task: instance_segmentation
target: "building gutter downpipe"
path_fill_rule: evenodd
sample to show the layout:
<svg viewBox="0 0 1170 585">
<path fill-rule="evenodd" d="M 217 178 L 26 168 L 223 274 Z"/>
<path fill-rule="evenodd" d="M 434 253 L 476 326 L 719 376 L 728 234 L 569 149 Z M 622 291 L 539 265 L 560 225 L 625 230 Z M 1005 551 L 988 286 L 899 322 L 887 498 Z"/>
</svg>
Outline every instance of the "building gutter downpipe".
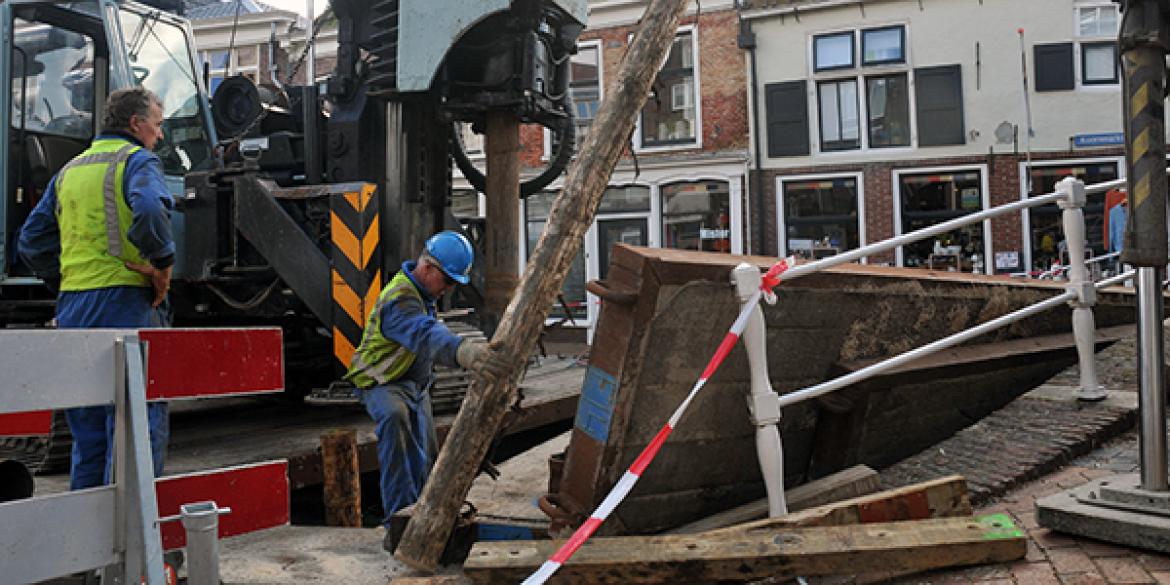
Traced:
<svg viewBox="0 0 1170 585">
<path fill-rule="evenodd" d="M 744 19 L 742 0 L 737 0 L 736 5 L 739 22 L 739 29 L 737 37 L 737 44 L 740 49 L 748 50 L 750 67 L 748 88 L 751 93 L 750 100 L 752 107 L 751 116 L 754 162 L 750 181 L 755 219 L 750 252 L 756 254 L 764 254 L 765 234 L 766 227 L 764 197 L 761 178 L 762 170 L 762 154 L 760 144 L 760 120 L 758 99 L 759 93 L 756 86 L 757 78 L 757 67 L 756 40 L 750 21 Z"/>
</svg>

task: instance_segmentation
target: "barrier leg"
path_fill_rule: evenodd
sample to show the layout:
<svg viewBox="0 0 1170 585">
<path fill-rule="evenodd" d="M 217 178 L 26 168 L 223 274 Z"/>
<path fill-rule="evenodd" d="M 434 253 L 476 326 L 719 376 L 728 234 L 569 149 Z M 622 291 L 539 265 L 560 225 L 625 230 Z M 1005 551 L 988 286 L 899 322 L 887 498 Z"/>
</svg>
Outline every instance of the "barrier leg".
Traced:
<svg viewBox="0 0 1170 585">
<path fill-rule="evenodd" d="M 1076 396 L 1081 401 L 1100 401 L 1107 396 L 1105 389 L 1098 382 L 1095 360 L 1095 327 L 1092 309 L 1096 299 L 1096 290 L 1089 278 L 1085 260 L 1086 245 L 1083 210 L 1086 200 L 1085 188 L 1082 181 L 1068 177 L 1059 182 L 1056 190 L 1067 195 L 1058 204 L 1062 210 L 1062 223 L 1070 261 L 1068 289 L 1078 293 L 1078 298 L 1070 302 L 1072 309 L 1072 326 L 1078 354 L 1080 383 Z"/>
<path fill-rule="evenodd" d="M 768 496 L 770 518 L 787 514 L 784 483 L 782 442 L 778 427 L 781 415 L 776 395 L 770 384 L 768 374 L 765 325 L 762 309 L 757 305 L 751 313 L 742 337 L 748 355 L 751 380 L 751 391 L 749 406 L 756 429 L 757 453 Z M 745 303 L 760 288 L 761 278 L 759 269 L 746 263 L 738 265 L 733 273 L 733 279 L 741 305 Z"/>
<path fill-rule="evenodd" d="M 188 569 L 188 582 L 192 585 L 219 585 L 218 526 L 218 516 L 225 511 L 218 508 L 214 501 L 181 505 L 181 520 L 186 532 L 186 546 Z"/>
<path fill-rule="evenodd" d="M 145 368 L 143 363 L 142 346 L 136 337 L 117 339 L 115 353 L 121 372 L 116 371 L 118 388 L 116 408 L 116 423 L 118 428 L 125 428 L 125 432 L 115 435 L 122 440 L 115 454 L 116 460 L 120 460 L 115 469 L 125 474 L 114 477 L 121 495 L 118 502 L 122 506 L 118 511 L 119 523 L 123 528 L 124 575 L 127 583 L 136 582 L 143 576 L 147 585 L 164 585 L 162 543 L 157 523 L 158 517 L 146 400 Z"/>
</svg>

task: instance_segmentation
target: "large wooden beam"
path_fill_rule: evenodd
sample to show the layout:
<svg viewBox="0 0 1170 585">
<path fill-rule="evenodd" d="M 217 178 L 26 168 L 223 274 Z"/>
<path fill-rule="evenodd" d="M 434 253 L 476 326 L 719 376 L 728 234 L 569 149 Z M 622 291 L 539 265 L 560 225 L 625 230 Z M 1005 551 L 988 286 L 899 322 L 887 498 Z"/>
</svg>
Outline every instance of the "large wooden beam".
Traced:
<svg viewBox="0 0 1170 585">
<path fill-rule="evenodd" d="M 965 478 L 955 475 L 832 503 L 796 512 L 776 518 L 766 518 L 703 533 L 708 535 L 738 532 L 750 532 L 782 528 L 824 526 L 921 520 L 933 518 L 960 517 L 971 516 L 973 512 Z"/>
<path fill-rule="evenodd" d="M 588 134 L 569 170 L 561 193 L 554 202 L 546 228 L 526 268 L 521 282 L 506 310 L 491 343 L 514 362 L 514 371 L 519 372 L 525 359 L 534 349 L 539 332 L 597 211 L 609 177 L 626 146 L 641 107 L 648 96 L 654 78 L 676 34 L 679 18 L 688 0 L 651 0 L 613 83 L 606 95 Z M 400 561 L 418 570 L 434 571 L 455 523 L 459 508 L 515 394 L 514 378 L 487 384 L 476 380 L 464 401 L 394 556 Z"/>
<path fill-rule="evenodd" d="M 1027 538 L 1004 513 L 972 518 L 949 518 L 918 521 L 770 530 L 749 533 L 723 532 L 687 535 L 600 538 L 585 543 L 557 574 L 566 582 L 605 584 L 744 582 L 757 580 L 876 571 L 920 571 L 947 567 L 1011 561 L 1025 556 Z M 561 544 L 555 540 L 476 543 L 464 568 L 465 574 L 478 584 L 517 583 L 537 568 Z"/>
<path fill-rule="evenodd" d="M 485 137 L 485 148 L 487 172 L 485 190 L 486 207 L 485 248 L 485 284 L 484 297 L 488 323 L 486 329 L 490 333 L 494 331 L 509 302 L 516 287 L 519 264 L 518 252 L 520 227 L 519 213 L 520 177 L 520 122 L 510 111 L 498 110 L 488 113 Z"/>
<path fill-rule="evenodd" d="M 786 498 L 789 512 L 794 512 L 875 492 L 880 488 L 880 481 L 877 472 L 865 465 L 857 465 L 822 478 L 806 483 L 786 492 Z M 767 517 L 769 512 L 767 499 L 761 499 L 730 509 L 684 525 L 666 532 L 669 534 L 691 534 L 733 526 Z"/>
</svg>

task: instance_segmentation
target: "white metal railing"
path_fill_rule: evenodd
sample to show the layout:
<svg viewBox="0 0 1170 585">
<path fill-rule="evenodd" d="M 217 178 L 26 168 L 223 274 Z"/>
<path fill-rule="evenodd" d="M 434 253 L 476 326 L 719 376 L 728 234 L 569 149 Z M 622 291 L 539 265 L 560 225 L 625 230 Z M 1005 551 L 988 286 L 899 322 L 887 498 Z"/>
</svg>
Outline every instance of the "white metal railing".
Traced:
<svg viewBox="0 0 1170 585">
<path fill-rule="evenodd" d="M 894 368 L 965 342 L 1005 326 L 1065 304 L 1072 307 L 1072 326 L 1080 370 L 1080 385 L 1076 394 L 1079 400 L 1094 401 L 1104 399 L 1107 394 L 1097 380 L 1095 360 L 1095 329 L 1092 311 L 1098 290 L 1132 279 L 1134 274 L 1130 271 L 1094 283 L 1090 280 L 1087 265 L 1117 257 L 1116 253 L 1086 259 L 1085 227 L 1083 209 L 1088 195 L 1124 186 L 1125 179 L 1085 186 L 1082 181 L 1069 177 L 1059 182 L 1055 192 L 987 209 L 813 262 L 790 267 L 780 277 L 784 281 L 821 272 L 831 267 L 892 250 L 906 244 L 999 216 L 1056 202 L 1062 210 L 1062 221 L 1070 262 L 1064 271 L 1068 276 L 1065 292 L 842 376 L 778 396 L 768 383 L 763 314 L 758 306 L 761 275 L 757 268 L 743 263 L 732 275 L 742 307 L 751 311 L 743 337 L 752 372 L 749 405 L 757 433 L 757 449 L 768 492 L 770 515 L 785 514 L 786 506 L 783 490 L 782 446 L 777 425 L 784 407 L 821 396 L 868 379 Z"/>
</svg>

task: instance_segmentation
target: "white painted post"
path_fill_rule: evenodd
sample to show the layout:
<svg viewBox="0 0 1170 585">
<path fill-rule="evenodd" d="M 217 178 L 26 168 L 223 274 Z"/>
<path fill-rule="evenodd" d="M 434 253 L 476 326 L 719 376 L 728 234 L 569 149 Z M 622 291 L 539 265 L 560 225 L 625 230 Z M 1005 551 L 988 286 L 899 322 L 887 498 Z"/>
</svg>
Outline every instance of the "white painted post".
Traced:
<svg viewBox="0 0 1170 585">
<path fill-rule="evenodd" d="M 1099 384 L 1095 364 L 1095 327 L 1092 308 L 1096 300 L 1096 289 L 1089 277 L 1085 262 L 1086 247 L 1083 208 L 1086 202 L 1085 186 L 1083 181 L 1067 176 L 1056 185 L 1056 190 L 1065 196 L 1057 202 L 1062 211 L 1062 220 L 1069 258 L 1068 284 L 1065 289 L 1077 293 L 1077 298 L 1071 302 L 1073 332 L 1077 348 L 1080 374 L 1080 385 L 1076 394 L 1078 401 L 1100 401 L 1107 397 L 1105 389 Z"/>
<path fill-rule="evenodd" d="M 751 389 L 749 407 L 756 430 L 757 453 L 768 496 L 770 518 L 787 514 L 784 484 L 782 442 L 778 427 L 781 416 L 777 396 L 771 386 L 768 375 L 765 323 L 761 307 L 757 305 L 750 315 L 742 337 L 749 359 Z M 742 262 L 733 271 L 732 278 L 741 306 L 745 304 L 759 290 L 761 283 L 760 270 L 756 267 Z"/>
</svg>

